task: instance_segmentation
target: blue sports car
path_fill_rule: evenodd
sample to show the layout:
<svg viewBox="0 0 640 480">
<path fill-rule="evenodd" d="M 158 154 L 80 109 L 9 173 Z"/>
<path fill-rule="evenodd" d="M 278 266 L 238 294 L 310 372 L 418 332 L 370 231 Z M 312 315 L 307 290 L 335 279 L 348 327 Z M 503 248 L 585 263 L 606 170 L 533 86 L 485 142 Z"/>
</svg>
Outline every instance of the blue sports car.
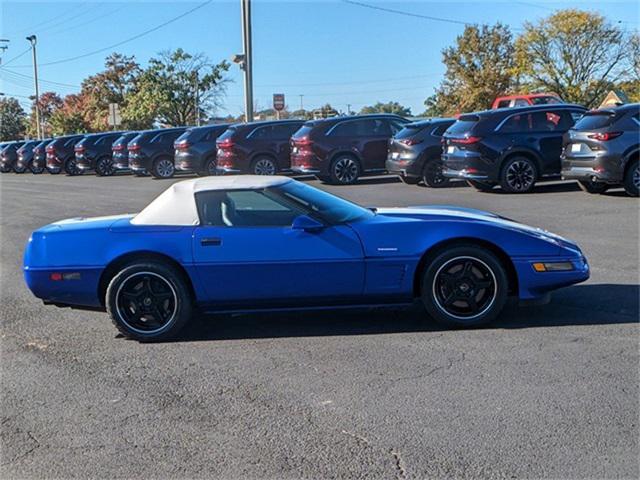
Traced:
<svg viewBox="0 0 640 480">
<path fill-rule="evenodd" d="M 29 238 L 24 257 L 24 272 L 27 286 L 48 305 L 107 310 L 121 334 L 141 341 L 162 340 L 176 335 L 188 322 L 196 308 L 205 312 L 307 309 L 411 304 L 419 298 L 431 318 L 450 325 L 467 326 L 489 323 L 501 312 L 509 295 L 526 301 L 546 298 L 551 290 L 584 281 L 590 276 L 587 261 L 576 244 L 561 237 L 490 213 L 455 207 L 365 208 L 287 177 L 227 176 L 195 179 L 175 183 L 138 214 L 93 218 L 77 218 L 60 221 L 36 230 Z"/>
</svg>

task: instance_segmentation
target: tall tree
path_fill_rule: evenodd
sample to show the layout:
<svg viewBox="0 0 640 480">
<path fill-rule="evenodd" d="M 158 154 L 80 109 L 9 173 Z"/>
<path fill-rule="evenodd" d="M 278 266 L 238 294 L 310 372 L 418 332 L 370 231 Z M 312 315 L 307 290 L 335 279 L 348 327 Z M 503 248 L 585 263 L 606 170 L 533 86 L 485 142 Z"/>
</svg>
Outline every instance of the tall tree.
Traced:
<svg viewBox="0 0 640 480">
<path fill-rule="evenodd" d="M 454 114 L 458 112 L 488 109 L 495 97 L 511 90 L 515 83 L 513 76 L 514 70 L 514 44 L 512 35 L 508 27 L 499 23 L 493 26 L 466 26 L 462 35 L 457 37 L 455 46 L 445 48 L 442 53 L 446 71 L 444 79 L 433 97 L 429 97 L 425 103 L 428 114 Z"/>
<path fill-rule="evenodd" d="M 11 140 L 16 140 L 22 138 L 26 132 L 26 114 L 24 110 L 17 99 L 10 97 L 5 98 L 3 96 L 0 100 L 0 140 L 4 141 Z"/>
<path fill-rule="evenodd" d="M 152 120 L 172 126 L 194 124 L 198 115 L 196 104 L 198 104 L 200 118 L 204 120 L 215 114 L 216 109 L 220 106 L 221 98 L 225 91 L 226 81 L 225 73 L 229 68 L 229 63 L 225 61 L 213 65 L 208 58 L 202 54 L 191 55 L 180 48 L 172 52 L 162 52 L 158 58 L 152 58 L 147 69 L 141 74 L 136 83 L 136 90 L 130 97 L 124 113 L 124 118 L 131 122 Z"/>
<path fill-rule="evenodd" d="M 390 101 L 386 103 L 378 102 L 372 106 L 366 106 L 362 108 L 360 112 L 361 114 L 384 113 L 390 113 L 399 115 L 404 116 L 410 116 L 411 112 L 410 108 L 403 106 L 397 102 Z"/>
<path fill-rule="evenodd" d="M 50 119 L 51 131 L 52 135 L 56 136 L 75 133 L 87 133 L 93 131 L 90 124 L 85 117 L 85 113 L 88 109 L 89 100 L 88 97 L 82 94 L 70 94 L 64 97 L 62 106 L 54 111 Z"/>
<path fill-rule="evenodd" d="M 516 41 L 517 70 L 528 88 L 556 92 L 566 101 L 585 105 L 591 107 L 597 104 L 608 90 L 625 76 L 625 61 L 630 55 L 629 44 L 620 28 L 611 24 L 600 14 L 572 9 L 565 9 L 557 12 L 535 23 L 525 22 L 523 34 Z"/>
<path fill-rule="evenodd" d="M 126 103 L 129 95 L 135 91 L 137 78 L 142 71 L 134 56 L 128 56 L 117 53 L 113 53 L 105 59 L 105 70 L 89 77 L 83 81 L 81 93 L 87 97 L 87 105 L 86 120 L 94 130 L 103 130 L 109 128 L 108 121 L 108 104 L 117 103 L 121 109 L 126 108 Z"/>
<path fill-rule="evenodd" d="M 63 101 L 61 97 L 56 93 L 48 90 L 40 95 L 38 102 L 41 124 L 43 128 L 43 135 L 48 138 L 52 134 L 50 122 L 51 117 L 55 111 L 62 107 Z M 31 136 L 35 137 L 37 132 L 35 109 L 35 104 L 32 106 L 27 133 Z"/>
</svg>

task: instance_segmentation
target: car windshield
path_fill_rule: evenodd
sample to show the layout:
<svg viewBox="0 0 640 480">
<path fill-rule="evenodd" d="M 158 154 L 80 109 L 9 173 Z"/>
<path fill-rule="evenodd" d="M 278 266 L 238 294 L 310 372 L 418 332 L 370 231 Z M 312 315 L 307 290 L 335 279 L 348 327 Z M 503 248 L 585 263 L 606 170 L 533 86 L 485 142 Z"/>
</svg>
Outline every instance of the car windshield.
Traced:
<svg viewBox="0 0 640 480">
<path fill-rule="evenodd" d="M 373 211 L 333 195 L 300 182 L 288 182 L 284 184 L 266 189 L 265 192 L 268 196 L 273 196 L 289 202 L 318 214 L 319 217 L 328 221 L 332 224 L 337 224 L 355 222 L 376 216 Z"/>
<path fill-rule="evenodd" d="M 461 135 L 470 132 L 476 125 L 479 120 L 479 117 L 474 115 L 470 115 L 468 116 L 462 116 L 452 125 L 447 129 L 446 134 Z"/>
<path fill-rule="evenodd" d="M 427 122 L 422 122 L 420 123 L 412 123 L 404 125 L 402 129 L 394 136 L 397 139 L 403 139 L 414 136 L 425 128 L 431 124 Z"/>
</svg>

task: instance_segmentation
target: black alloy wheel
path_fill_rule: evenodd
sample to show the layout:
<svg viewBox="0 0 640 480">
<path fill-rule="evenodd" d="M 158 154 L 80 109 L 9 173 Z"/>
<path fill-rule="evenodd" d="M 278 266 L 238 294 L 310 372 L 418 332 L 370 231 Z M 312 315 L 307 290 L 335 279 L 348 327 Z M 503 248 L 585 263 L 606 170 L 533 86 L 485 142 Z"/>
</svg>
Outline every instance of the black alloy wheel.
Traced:
<svg viewBox="0 0 640 480">
<path fill-rule="evenodd" d="M 439 159 L 431 159 L 426 161 L 423 170 L 422 179 L 425 186 L 432 188 L 440 188 L 448 186 L 451 180 L 443 175 L 443 162 Z"/>
<path fill-rule="evenodd" d="M 510 193 L 529 193 L 533 188 L 537 179 L 537 169 L 535 164 L 531 159 L 524 157 L 518 156 L 510 159 L 506 162 L 502 169 L 500 181 L 500 185 L 503 190 Z"/>
<path fill-rule="evenodd" d="M 423 279 L 421 296 L 428 313 L 439 323 L 458 326 L 470 326 L 488 323 L 500 313 L 506 301 L 508 287 L 505 269 L 493 253 L 481 247 L 470 245 L 455 247 L 444 251 L 434 258 L 426 269 Z"/>
</svg>

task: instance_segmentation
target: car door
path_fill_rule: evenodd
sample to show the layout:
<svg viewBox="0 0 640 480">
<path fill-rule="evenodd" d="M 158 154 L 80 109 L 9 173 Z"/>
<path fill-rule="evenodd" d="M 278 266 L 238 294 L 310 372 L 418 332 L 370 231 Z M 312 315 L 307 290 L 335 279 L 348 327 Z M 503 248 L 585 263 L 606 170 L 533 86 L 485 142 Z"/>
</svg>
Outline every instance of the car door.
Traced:
<svg viewBox="0 0 640 480">
<path fill-rule="evenodd" d="M 540 153 L 543 163 L 543 173 L 550 174 L 556 174 L 560 172 L 561 166 L 561 162 L 560 158 L 562 151 L 563 136 L 573 124 L 573 120 L 569 111 L 560 109 L 551 109 L 547 110 L 532 113 L 532 132 L 538 140 Z"/>
<path fill-rule="evenodd" d="M 362 147 L 363 157 L 365 160 L 364 170 L 384 170 L 388 151 L 389 140 L 392 136 L 392 131 L 390 123 L 385 119 L 367 119 L 362 121 L 363 136 L 364 138 Z"/>
<path fill-rule="evenodd" d="M 259 303 L 296 302 L 323 302 L 361 296 L 364 286 L 364 256 L 360 241 L 356 233 L 347 225 L 328 226 L 313 232 L 295 229 L 291 227 L 294 218 L 307 212 L 269 197 L 257 190 L 222 191 L 204 192 L 196 195 L 201 225 L 195 228 L 193 239 L 193 257 L 200 279 L 207 293 L 207 302 L 221 304 L 248 301 Z M 254 303 L 246 303 L 249 308 Z"/>
</svg>

